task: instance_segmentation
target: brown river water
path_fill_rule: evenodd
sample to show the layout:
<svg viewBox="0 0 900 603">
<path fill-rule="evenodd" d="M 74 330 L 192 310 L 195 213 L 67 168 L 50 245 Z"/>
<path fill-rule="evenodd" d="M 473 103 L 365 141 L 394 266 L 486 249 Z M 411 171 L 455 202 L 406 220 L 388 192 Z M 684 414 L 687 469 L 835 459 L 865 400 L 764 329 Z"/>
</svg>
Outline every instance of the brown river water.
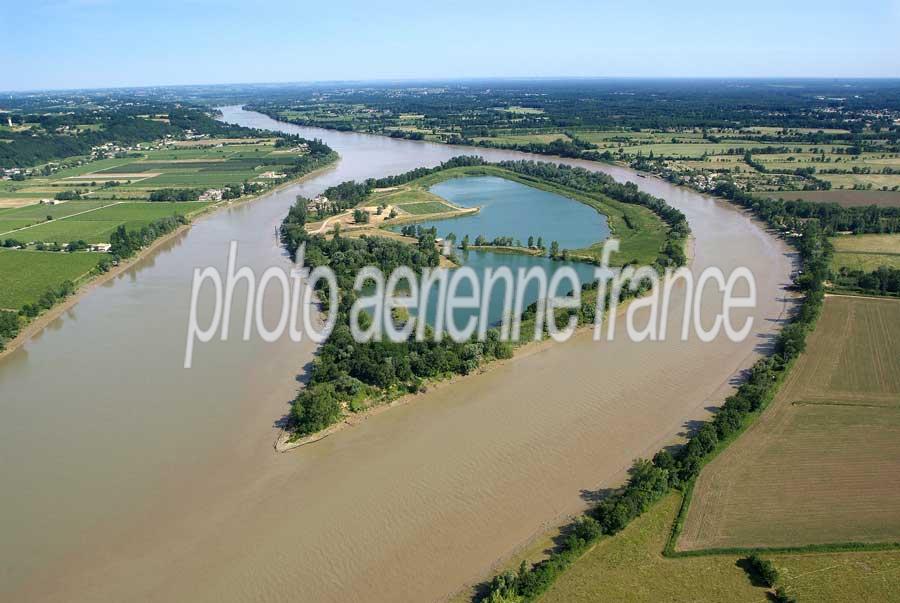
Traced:
<svg viewBox="0 0 900 603">
<path fill-rule="evenodd" d="M 695 237 L 693 268 L 748 266 L 755 274 L 759 297 L 752 336 L 742 343 L 670 339 L 666 342 L 592 341 L 588 332 L 442 388 L 286 455 L 273 452 L 276 424 L 299 386 L 295 377 L 315 352 L 309 343 L 220 340 L 196 347 L 192 370 L 182 368 L 193 268 L 210 264 L 224 269 L 229 240 L 239 240 L 239 263 L 260 269 L 286 262 L 273 232 L 298 193 L 311 196 L 340 181 L 399 173 L 461 154 L 480 154 L 492 160 L 535 157 L 513 152 L 454 147 L 286 125 L 232 106 L 223 110 L 227 121 L 322 138 L 342 155 L 339 163 L 305 182 L 205 218 L 118 277 L 92 291 L 19 350 L 0 360 L 0 601 L 428 601 L 445 599 L 463 586 L 488 575 L 493 564 L 587 505 L 588 492 L 620 484 L 631 461 L 674 441 L 730 392 L 734 378 L 770 341 L 788 305 L 784 291 L 793 261 L 785 246 L 728 204 L 622 168 L 568 160 L 637 183 L 643 190 L 662 197 L 687 215 Z M 682 293 L 679 289 L 670 322 L 677 326 Z M 715 306 L 705 302 L 702 313 L 708 321 Z"/>
</svg>

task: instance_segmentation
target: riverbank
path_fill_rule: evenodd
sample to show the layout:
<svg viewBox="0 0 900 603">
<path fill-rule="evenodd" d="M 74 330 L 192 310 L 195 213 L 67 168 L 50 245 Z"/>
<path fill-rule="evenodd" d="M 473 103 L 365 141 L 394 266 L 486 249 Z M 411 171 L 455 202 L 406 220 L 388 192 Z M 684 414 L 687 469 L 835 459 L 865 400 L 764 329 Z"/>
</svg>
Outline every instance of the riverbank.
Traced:
<svg viewBox="0 0 900 603">
<path fill-rule="evenodd" d="M 339 159 L 337 156 L 333 161 L 297 178 L 285 182 L 262 193 L 219 202 L 208 206 L 190 216 L 190 222 L 158 238 L 131 257 L 120 261 L 105 272 L 90 276 L 78 285 L 74 293 L 30 321 L 22 327 L 14 338 L 6 342 L 4 349 L 0 350 L 0 359 L 11 354 L 43 330 L 97 287 L 110 281 L 124 273 L 167 243 L 181 236 L 195 224 L 223 209 L 237 207 L 261 199 L 304 181 L 316 177 L 325 171 L 332 168 Z"/>
</svg>

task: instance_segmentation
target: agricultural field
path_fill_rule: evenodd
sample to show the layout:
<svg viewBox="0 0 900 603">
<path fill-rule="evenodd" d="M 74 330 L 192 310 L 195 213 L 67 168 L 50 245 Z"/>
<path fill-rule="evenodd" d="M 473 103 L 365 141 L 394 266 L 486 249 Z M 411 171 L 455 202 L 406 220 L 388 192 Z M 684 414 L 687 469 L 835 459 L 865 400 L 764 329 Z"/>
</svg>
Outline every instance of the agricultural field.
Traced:
<svg viewBox="0 0 900 603">
<path fill-rule="evenodd" d="M 105 255 L 87 252 L 67 253 L 56 253 L 16 250 L 0 249 L 0 308 L 13 310 L 17 310 L 25 304 L 34 303 L 49 288 L 58 286 L 66 280 L 76 281 L 91 272 Z"/>
<path fill-rule="evenodd" d="M 566 141 L 571 140 L 568 136 L 562 133 L 537 133 L 533 134 L 503 134 L 491 137 L 482 137 L 472 138 L 477 142 L 490 142 L 499 145 L 508 145 L 523 146 L 533 143 L 548 144 L 555 141 L 560 140 Z"/>
<path fill-rule="evenodd" d="M 753 603 L 769 600 L 766 588 L 755 585 L 741 565 L 742 556 L 732 554 L 689 557 L 665 557 L 661 554 L 681 502 L 680 495 L 673 492 L 614 537 L 602 539 L 561 575 L 539 601 L 543 603 L 570 603 L 606 601 L 731 601 Z M 832 602 L 843 601 L 898 601 L 895 585 L 900 578 L 900 550 L 832 553 L 765 555 L 779 570 L 779 583 L 800 601 Z"/>
<path fill-rule="evenodd" d="M 845 235 L 832 238 L 831 240 L 835 250 L 831 263 L 832 269 L 836 271 L 843 267 L 853 270 L 861 270 L 865 272 L 870 272 L 881 266 L 889 266 L 900 270 L 900 234 L 868 234 L 866 235 Z"/>
<path fill-rule="evenodd" d="M 765 196 L 775 196 L 788 200 L 800 199 L 813 202 L 829 203 L 833 202 L 845 207 L 857 207 L 874 205 L 884 207 L 900 207 L 900 191 L 860 190 L 820 190 L 816 191 L 790 191 Z"/>
<path fill-rule="evenodd" d="M 729 547 L 778 547 L 849 542 L 900 542 L 900 300 L 829 296 L 816 328 L 807 341 L 807 347 L 768 409 L 748 431 L 703 469 L 698 479 L 679 545 L 679 551 Z"/>
<path fill-rule="evenodd" d="M 205 202 L 154 202 L 70 201 L 60 205 L 50 206 L 39 205 L 10 210 L 0 213 L 0 239 L 10 238 L 26 243 L 37 242 L 65 244 L 72 241 L 83 240 L 88 243 L 107 243 L 111 234 L 119 225 L 124 224 L 128 230 L 137 230 L 160 218 L 180 214 L 188 218 L 210 204 Z M 53 216 L 54 220 L 46 220 L 47 216 Z"/>
<path fill-rule="evenodd" d="M 273 139 L 253 139 L 236 142 L 231 139 L 206 139 L 195 141 L 178 141 L 161 148 L 129 153 L 127 157 L 88 161 L 83 164 L 59 170 L 48 176 L 36 176 L 20 182 L 0 181 L 0 199 L 25 199 L 36 203 L 41 199 L 52 198 L 65 191 L 79 192 L 84 200 L 148 200 L 152 191 L 166 188 L 219 189 L 244 182 L 271 183 L 280 170 L 292 165 L 304 151 L 300 149 L 276 148 Z"/>
</svg>

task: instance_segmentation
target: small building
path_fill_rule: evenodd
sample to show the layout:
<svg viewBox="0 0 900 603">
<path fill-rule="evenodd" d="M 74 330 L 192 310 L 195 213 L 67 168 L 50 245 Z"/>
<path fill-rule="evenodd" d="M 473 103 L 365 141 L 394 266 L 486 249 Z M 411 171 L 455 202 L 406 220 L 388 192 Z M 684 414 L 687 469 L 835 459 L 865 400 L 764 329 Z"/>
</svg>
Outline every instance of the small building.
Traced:
<svg viewBox="0 0 900 603">
<path fill-rule="evenodd" d="M 199 201 L 221 201 L 223 198 L 223 189 L 209 189 L 202 193 L 199 197 Z"/>
<path fill-rule="evenodd" d="M 108 253 L 112 245 L 108 243 L 96 243 L 90 245 L 89 248 L 92 252 Z"/>
</svg>

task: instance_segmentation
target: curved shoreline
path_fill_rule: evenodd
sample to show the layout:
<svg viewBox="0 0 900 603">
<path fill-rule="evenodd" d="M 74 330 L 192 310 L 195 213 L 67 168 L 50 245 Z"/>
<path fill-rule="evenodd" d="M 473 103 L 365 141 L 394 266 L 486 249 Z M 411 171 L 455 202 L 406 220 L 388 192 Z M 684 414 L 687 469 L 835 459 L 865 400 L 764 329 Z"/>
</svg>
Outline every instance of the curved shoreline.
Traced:
<svg viewBox="0 0 900 603">
<path fill-rule="evenodd" d="M 40 333 L 48 326 L 97 287 L 117 277 L 154 253 L 161 246 L 186 233 L 193 225 L 222 210 L 250 203 L 316 176 L 333 166 L 340 159 L 339 157 L 332 162 L 295 179 L 283 183 L 258 195 L 219 202 L 203 208 L 192 217 L 189 222 L 158 238 L 129 258 L 120 261 L 118 265 L 111 268 L 106 272 L 89 278 L 64 300 L 50 308 L 26 324 L 13 339 L 7 341 L 4 349 L 0 351 L 0 360 L 12 353 Z"/>
</svg>

